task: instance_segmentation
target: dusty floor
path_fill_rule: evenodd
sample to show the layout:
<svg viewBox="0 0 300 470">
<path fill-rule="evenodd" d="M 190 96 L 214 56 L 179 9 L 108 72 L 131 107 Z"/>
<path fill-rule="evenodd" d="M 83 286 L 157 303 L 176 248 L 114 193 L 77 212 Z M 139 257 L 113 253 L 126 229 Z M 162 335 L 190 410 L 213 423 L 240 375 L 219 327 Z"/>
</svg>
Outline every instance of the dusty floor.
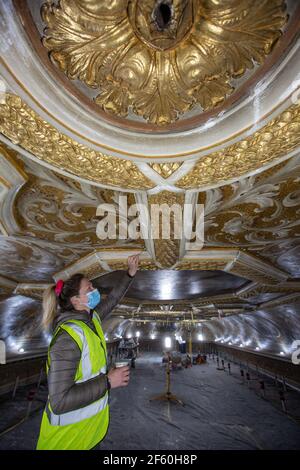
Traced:
<svg viewBox="0 0 300 470">
<path fill-rule="evenodd" d="M 105 450 L 127 450 L 134 449 L 161 450 L 178 449 L 182 450 L 221 449 L 300 449 L 300 422 L 297 418 L 300 414 L 300 395 L 291 391 L 287 393 L 287 408 L 295 417 L 289 417 L 282 413 L 272 380 L 267 385 L 266 394 L 271 401 L 262 399 L 258 392 L 257 380 L 253 376 L 250 388 L 241 382 L 238 366 L 232 365 L 232 375 L 216 369 L 216 363 L 210 360 L 208 364 L 171 372 L 171 391 L 184 402 L 185 406 L 177 404 L 155 401 L 150 402 L 149 399 L 163 392 L 165 387 L 165 369 L 161 362 L 161 357 L 146 354 L 136 360 L 136 368 L 132 370 L 129 387 L 111 391 L 111 418 L 109 432 L 99 448 Z M 37 395 L 32 407 L 33 412 L 29 419 L 16 428 L 0 437 L 0 449 L 34 449 L 38 435 L 43 405 L 46 399 L 47 391 L 45 386 Z M 0 432 L 26 414 L 27 403 L 26 396 L 30 387 L 18 390 L 15 400 L 7 397 L 0 402 Z"/>
</svg>

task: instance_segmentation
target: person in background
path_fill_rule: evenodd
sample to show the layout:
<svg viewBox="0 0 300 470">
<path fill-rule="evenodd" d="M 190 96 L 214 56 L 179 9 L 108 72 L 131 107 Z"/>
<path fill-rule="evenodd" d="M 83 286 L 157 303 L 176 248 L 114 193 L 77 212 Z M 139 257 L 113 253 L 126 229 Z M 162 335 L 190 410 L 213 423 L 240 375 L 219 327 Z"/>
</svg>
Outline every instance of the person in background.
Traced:
<svg viewBox="0 0 300 470">
<path fill-rule="evenodd" d="M 49 394 L 42 420 L 37 446 L 37 450 L 89 450 L 96 446 L 106 435 L 109 423 L 109 409 L 108 398 L 110 389 L 127 386 L 129 381 L 129 366 L 107 371 L 107 355 L 106 344 L 101 325 L 101 321 L 108 316 L 124 295 L 131 284 L 138 269 L 139 255 L 133 255 L 128 258 L 128 270 L 106 299 L 101 302 L 101 294 L 83 274 L 77 273 L 64 282 L 60 280 L 54 285 L 49 287 L 45 292 L 43 300 L 43 326 L 45 330 L 52 327 L 53 331 L 52 341 L 49 346 L 47 364 L 47 374 Z"/>
</svg>

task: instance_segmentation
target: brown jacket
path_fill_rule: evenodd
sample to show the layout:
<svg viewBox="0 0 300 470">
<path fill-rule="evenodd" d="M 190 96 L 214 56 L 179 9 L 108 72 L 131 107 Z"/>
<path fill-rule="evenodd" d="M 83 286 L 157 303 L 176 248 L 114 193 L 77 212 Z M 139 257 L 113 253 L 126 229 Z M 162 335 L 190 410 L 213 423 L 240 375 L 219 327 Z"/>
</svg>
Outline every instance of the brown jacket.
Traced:
<svg viewBox="0 0 300 470">
<path fill-rule="evenodd" d="M 56 414 L 60 414 L 75 410 L 86 406 L 101 398 L 105 393 L 107 389 L 107 380 L 104 374 L 82 383 L 76 384 L 74 380 L 76 372 L 81 356 L 81 352 L 77 344 L 66 331 L 61 330 L 52 345 L 50 351 L 51 366 L 48 373 L 48 380 L 49 398 L 52 410 Z M 111 292 L 95 309 L 102 320 L 114 309 L 126 292 L 133 280 L 126 272 L 121 281 Z M 61 324 L 69 320 L 79 320 L 84 321 L 94 332 L 95 330 L 90 314 L 86 311 L 71 310 L 59 313 L 54 323 L 54 329 Z"/>
</svg>

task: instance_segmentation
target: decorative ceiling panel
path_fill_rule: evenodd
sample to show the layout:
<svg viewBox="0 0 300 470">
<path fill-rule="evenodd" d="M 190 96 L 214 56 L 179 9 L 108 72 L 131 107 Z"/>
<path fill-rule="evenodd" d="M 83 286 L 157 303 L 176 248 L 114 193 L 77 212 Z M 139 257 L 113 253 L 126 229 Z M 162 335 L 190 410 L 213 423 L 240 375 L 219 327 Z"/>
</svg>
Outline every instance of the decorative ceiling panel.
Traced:
<svg viewBox="0 0 300 470">
<path fill-rule="evenodd" d="M 63 260 L 58 256 L 58 250 L 45 249 L 33 240 L 29 241 L 20 237 L 8 237 L 0 235 L 1 274 L 21 282 L 25 280 L 38 281 L 47 281 L 51 282 L 53 272 L 62 268 L 64 264 Z"/>
<path fill-rule="evenodd" d="M 93 151 L 57 131 L 54 127 L 45 122 L 18 97 L 7 93 L 0 105 L 0 131 L 15 144 L 28 151 L 43 162 L 51 164 L 54 170 L 68 171 L 70 176 L 74 175 L 92 183 L 99 183 L 110 188 L 115 188 L 137 190 L 150 190 L 155 186 L 137 165 L 127 160 L 122 160 Z M 201 191 L 201 187 L 212 186 L 243 177 L 247 173 L 262 170 L 266 164 L 274 165 L 281 159 L 287 158 L 289 154 L 296 151 L 300 143 L 300 105 L 293 105 L 259 131 L 246 139 L 228 147 L 224 151 L 213 153 L 200 159 L 195 165 L 192 170 L 176 182 L 174 189 L 197 189 Z"/>
<path fill-rule="evenodd" d="M 258 169 L 262 170 L 264 166 L 271 163 L 275 164 L 277 160 L 286 156 L 298 148 L 300 143 L 300 106 L 298 104 L 292 106 L 270 122 L 264 127 L 247 138 L 227 147 L 221 151 L 212 153 L 200 159 L 192 169 L 192 170 L 176 182 L 176 186 L 186 189 L 200 189 L 204 186 L 225 184 L 227 180 L 231 180 L 238 179 L 248 173 Z"/>
<path fill-rule="evenodd" d="M 127 160 L 122 160 L 93 151 L 74 141 L 61 133 L 55 128 L 43 120 L 18 97 L 7 93 L 4 100 L 0 100 L 0 131 L 14 143 L 18 144 L 38 158 L 53 165 L 57 169 L 66 170 L 77 176 L 109 186 L 119 186 L 122 181 L 122 188 L 134 189 L 145 188 L 149 189 L 154 186 L 139 170 L 135 164 Z"/>
<path fill-rule="evenodd" d="M 86 185 L 82 185 L 78 182 L 45 169 L 41 168 L 36 164 L 28 168 L 29 181 L 19 192 L 15 202 L 15 212 L 22 235 L 33 236 L 43 240 L 61 243 L 66 249 L 80 247 L 81 252 L 87 252 L 105 245 L 121 245 L 133 243 L 130 239 L 119 242 L 115 240 L 100 240 L 96 234 L 96 228 L 100 218 L 96 214 L 97 207 L 101 204 L 110 204 L 115 208 L 117 216 L 119 215 L 118 206 L 120 192 Z M 127 194 L 127 205 L 135 204 L 134 194 Z M 143 245 L 142 240 L 134 241 L 135 245 Z"/>
<path fill-rule="evenodd" d="M 280 266 L 292 274 L 298 275 L 297 260 L 299 253 L 299 245 L 298 241 L 300 234 L 299 218 L 300 212 L 300 156 L 295 156 L 287 161 L 261 173 L 257 176 L 242 179 L 233 184 L 210 190 L 205 193 L 200 193 L 198 203 L 205 203 L 205 236 L 206 246 L 236 246 L 254 253 L 262 258 L 267 257 Z M 286 249 L 291 244 L 290 250 Z"/>
<path fill-rule="evenodd" d="M 94 100 L 106 113 L 111 113 L 126 119 L 131 112 L 151 124 L 161 126 L 172 123 L 188 111 L 196 108 L 197 113 L 211 109 L 225 100 L 238 87 L 233 80 L 243 76 L 247 70 L 262 64 L 278 39 L 287 20 L 284 1 L 232 0 L 225 3 L 209 0 L 175 1 L 169 0 L 145 0 L 141 2 L 134 0 L 119 0 L 112 3 L 69 0 L 56 4 L 44 3 L 41 12 L 45 26 L 43 43 L 49 52 L 51 58 L 71 80 L 78 79 L 86 85 L 97 90 Z"/>
</svg>

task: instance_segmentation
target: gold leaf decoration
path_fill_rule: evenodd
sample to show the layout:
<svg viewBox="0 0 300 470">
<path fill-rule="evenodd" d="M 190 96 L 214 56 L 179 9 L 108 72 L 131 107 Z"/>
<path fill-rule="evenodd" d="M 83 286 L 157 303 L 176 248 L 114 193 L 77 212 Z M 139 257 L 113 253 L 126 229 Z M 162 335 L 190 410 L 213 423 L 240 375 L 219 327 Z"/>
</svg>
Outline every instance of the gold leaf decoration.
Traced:
<svg viewBox="0 0 300 470">
<path fill-rule="evenodd" d="M 127 260 L 128 259 L 120 260 L 115 259 L 117 260 L 111 259 L 113 260 L 109 260 L 105 261 L 109 264 L 110 268 L 114 271 L 119 270 L 126 270 L 128 265 Z M 153 261 L 149 260 L 140 260 L 139 264 L 139 268 L 142 270 L 156 270 L 157 268 Z"/>
<path fill-rule="evenodd" d="M 86 251 L 108 245 L 121 243 L 117 240 L 105 239 L 99 239 L 96 232 L 97 224 L 101 218 L 95 214 L 99 204 L 107 203 L 114 206 L 117 216 L 119 216 L 118 199 L 121 192 L 90 186 L 86 193 L 82 189 L 80 183 L 57 173 L 46 170 L 42 173 L 35 174 L 33 169 L 28 169 L 29 180 L 19 191 L 14 202 L 14 214 L 19 226 L 22 235 L 30 236 L 44 240 L 62 244 L 65 248 L 70 247 Z M 134 203 L 134 195 L 125 193 L 128 205 Z M 143 240 L 134 240 L 134 245 L 143 245 Z M 119 218 L 116 216 L 116 233 L 119 229 Z M 132 243 L 132 240 L 128 239 L 120 242 L 124 244 Z"/>
<path fill-rule="evenodd" d="M 126 117 L 130 110 L 150 123 L 164 125 L 176 121 L 180 115 L 199 104 L 203 110 L 211 109 L 220 103 L 233 91 L 232 78 L 239 77 L 248 69 L 253 68 L 254 62 L 261 64 L 281 34 L 281 30 L 287 19 L 284 9 L 285 0 L 222 0 L 142 0 L 116 0 L 108 2 L 85 0 L 63 0 L 56 5 L 50 2 L 44 4 L 42 8 L 42 18 L 46 25 L 43 41 L 44 46 L 49 50 L 51 58 L 70 79 L 78 79 L 99 92 L 94 101 L 107 112 Z"/>
<path fill-rule="evenodd" d="M 162 226 L 163 220 L 161 216 L 159 219 L 159 234 L 160 238 L 154 239 L 155 255 L 157 262 L 164 268 L 170 268 L 177 262 L 179 257 L 180 239 L 175 238 L 175 225 L 176 221 L 174 216 L 174 212 L 170 212 L 170 238 L 166 239 L 162 238 Z M 171 209 L 173 205 L 181 205 L 181 214 L 183 218 L 183 215 L 184 194 L 165 191 L 161 191 L 160 193 L 149 196 L 149 208 L 150 212 L 153 204 L 160 206 L 164 204 Z M 153 219 L 151 222 L 153 227 Z"/>
<path fill-rule="evenodd" d="M 191 171 L 179 180 L 176 184 L 179 188 L 189 189 L 200 188 L 205 185 L 213 184 L 233 178 L 237 178 L 248 172 L 253 171 L 265 165 L 270 162 L 286 155 L 295 149 L 300 145 L 300 105 L 292 105 L 291 107 L 272 120 L 264 127 L 250 136 L 220 151 L 212 153 L 200 159 Z"/>
<path fill-rule="evenodd" d="M 233 246 L 246 249 L 267 249 L 268 245 L 272 246 L 293 240 L 298 240 L 300 233 L 300 223 L 299 219 L 300 207 L 300 156 L 295 156 L 285 162 L 275 166 L 256 176 L 242 179 L 235 183 L 213 190 L 206 191 L 207 201 L 205 206 L 206 214 L 205 223 L 206 227 L 205 234 L 206 245 L 217 246 Z"/>
<path fill-rule="evenodd" d="M 71 188 L 66 185 L 64 190 L 53 185 L 48 181 L 40 181 L 35 177 L 31 177 L 30 182 L 26 184 L 18 194 L 15 203 L 15 211 L 18 222 L 23 234 L 36 237 L 40 239 L 45 240 L 64 243 L 66 246 L 80 244 L 81 249 L 90 249 L 95 246 L 111 243 L 111 240 L 101 241 L 97 238 L 96 231 L 96 226 L 99 219 L 96 218 L 96 205 L 94 201 L 89 201 L 82 196 L 80 201 L 80 193 L 72 193 Z"/>
<path fill-rule="evenodd" d="M 260 283 L 268 285 L 271 284 L 275 284 L 274 285 L 278 284 L 278 280 L 273 277 L 270 275 L 268 275 L 264 272 L 260 272 L 257 270 L 253 269 L 246 265 L 238 261 L 236 261 L 233 265 L 228 271 L 229 273 L 234 274 L 240 277 L 250 280 L 254 282 Z"/>
<path fill-rule="evenodd" d="M 190 260 L 184 260 L 179 263 L 175 268 L 175 270 L 202 270 L 206 271 L 217 270 L 224 270 L 229 260 L 220 258 L 221 259 L 205 260 L 200 260 L 200 261 L 196 259 Z"/>
<path fill-rule="evenodd" d="M 166 179 L 166 178 L 170 177 L 173 173 L 179 169 L 182 164 L 183 163 L 177 162 L 175 163 L 150 163 L 149 166 L 161 176 Z"/>
<path fill-rule="evenodd" d="M 19 145 L 40 159 L 56 167 L 67 171 L 77 176 L 106 185 L 131 189 L 150 189 L 155 185 L 140 172 L 136 165 L 130 161 L 112 157 L 90 149 L 61 133 L 53 126 L 49 124 L 40 117 L 17 96 L 6 93 L 4 103 L 0 102 L 0 131 L 14 143 Z"/>
</svg>

